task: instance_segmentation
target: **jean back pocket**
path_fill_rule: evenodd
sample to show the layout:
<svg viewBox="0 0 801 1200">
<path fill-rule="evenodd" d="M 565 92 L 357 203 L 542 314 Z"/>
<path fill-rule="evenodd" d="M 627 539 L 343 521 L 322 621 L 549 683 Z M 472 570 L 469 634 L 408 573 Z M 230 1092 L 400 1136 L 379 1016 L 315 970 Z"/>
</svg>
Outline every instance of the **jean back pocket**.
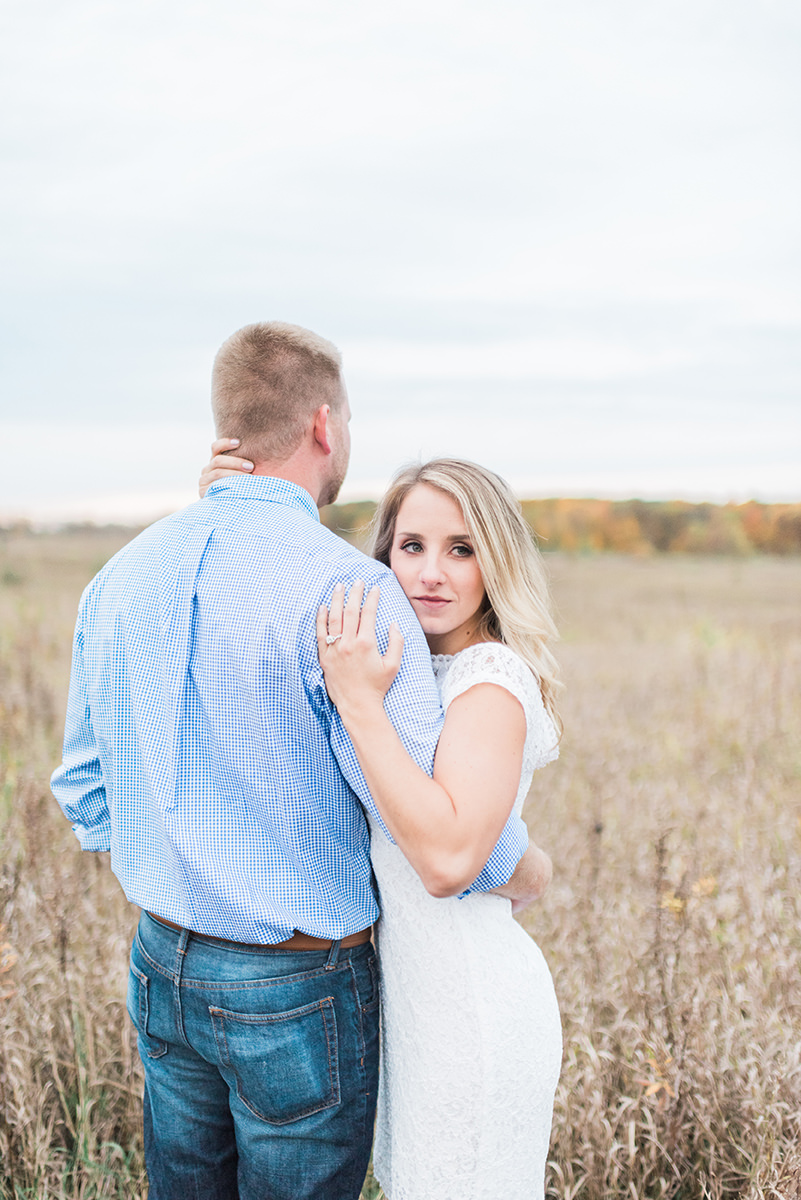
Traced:
<svg viewBox="0 0 801 1200">
<path fill-rule="evenodd" d="M 238 1096 L 251 1112 L 269 1124 L 282 1125 L 307 1117 L 338 1104 L 340 1099 L 337 1029 L 333 998 L 326 997 L 302 1007 L 285 1012 L 262 1014 L 246 1014 L 210 1007 L 210 1011 L 221 1065 L 235 1074 Z"/>
</svg>

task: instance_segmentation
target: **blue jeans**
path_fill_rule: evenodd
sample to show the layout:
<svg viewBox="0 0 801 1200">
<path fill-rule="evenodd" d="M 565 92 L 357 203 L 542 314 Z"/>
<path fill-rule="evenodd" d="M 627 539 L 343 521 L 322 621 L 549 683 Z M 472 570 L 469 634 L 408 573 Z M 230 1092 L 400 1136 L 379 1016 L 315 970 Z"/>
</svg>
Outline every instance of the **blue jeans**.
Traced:
<svg viewBox="0 0 801 1200">
<path fill-rule="evenodd" d="M 372 1138 L 378 1071 L 378 988 L 375 952 L 369 943 L 345 950 L 336 942 L 329 951 L 285 951 L 271 947 L 246 947 L 170 928 L 143 914 L 132 948 L 127 1006 L 136 1029 L 145 1075 L 144 1113 L 145 1151 L 152 1200 L 357 1200 L 367 1168 Z"/>
</svg>

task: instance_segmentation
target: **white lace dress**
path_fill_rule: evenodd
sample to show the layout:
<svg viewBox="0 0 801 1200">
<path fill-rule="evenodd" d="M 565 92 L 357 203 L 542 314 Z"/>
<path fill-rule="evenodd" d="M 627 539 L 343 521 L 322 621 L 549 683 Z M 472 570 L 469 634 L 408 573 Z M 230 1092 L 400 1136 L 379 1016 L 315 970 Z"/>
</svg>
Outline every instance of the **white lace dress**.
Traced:
<svg viewBox="0 0 801 1200">
<path fill-rule="evenodd" d="M 534 1200 L 542 1196 L 555 1090 L 561 1065 L 561 1025 L 551 975 L 539 947 L 512 918 L 510 901 L 491 894 L 473 894 L 464 898 L 432 899 L 399 849 L 374 825 L 372 829 L 372 860 L 382 902 L 378 936 L 382 981 L 382 1056 L 373 1171 L 390 1200 Z M 538 684 L 528 667 L 507 646 L 485 642 L 453 656 L 434 656 L 433 662 L 444 708 L 473 685 L 488 682 L 506 687 L 523 705 L 527 724 L 522 773 L 514 811 L 521 812 L 534 770 L 557 757 L 555 730 L 544 708 Z"/>
</svg>

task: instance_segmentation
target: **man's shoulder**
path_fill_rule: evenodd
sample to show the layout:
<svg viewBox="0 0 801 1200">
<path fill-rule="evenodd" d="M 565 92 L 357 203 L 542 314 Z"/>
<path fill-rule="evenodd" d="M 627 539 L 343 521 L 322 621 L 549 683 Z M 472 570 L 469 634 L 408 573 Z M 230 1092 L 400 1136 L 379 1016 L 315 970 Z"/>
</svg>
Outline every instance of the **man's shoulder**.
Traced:
<svg viewBox="0 0 801 1200">
<path fill-rule="evenodd" d="M 321 563 L 330 563 L 332 570 L 347 572 L 346 579 L 362 579 L 366 582 L 375 582 L 388 577 L 396 579 L 388 567 L 368 555 L 332 531 L 321 525 L 314 545 L 309 547 L 309 555 Z"/>
<path fill-rule="evenodd" d="M 169 560 L 180 562 L 180 548 L 196 536 L 198 530 L 203 524 L 202 517 L 198 512 L 199 504 L 194 504 L 178 512 L 164 517 L 145 528 L 124 545 L 104 564 L 86 587 L 83 596 L 84 602 L 99 595 L 114 577 L 141 576 L 155 578 Z"/>
</svg>

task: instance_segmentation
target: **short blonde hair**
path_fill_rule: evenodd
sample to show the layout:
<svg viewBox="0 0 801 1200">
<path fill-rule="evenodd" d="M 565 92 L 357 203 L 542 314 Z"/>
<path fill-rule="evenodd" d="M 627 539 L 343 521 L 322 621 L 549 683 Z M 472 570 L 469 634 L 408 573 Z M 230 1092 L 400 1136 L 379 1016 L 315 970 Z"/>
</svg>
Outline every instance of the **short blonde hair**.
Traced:
<svg viewBox="0 0 801 1200">
<path fill-rule="evenodd" d="M 216 355 L 212 373 L 212 408 L 218 437 L 235 437 L 240 439 L 239 453 L 260 461 L 284 461 L 298 447 L 309 419 L 324 403 L 339 408 L 343 394 L 340 353 L 332 343 L 304 328 L 280 322 L 266 322 L 246 325 L 226 340 Z"/>
<path fill-rule="evenodd" d="M 442 458 L 402 468 L 394 477 L 378 507 L 371 526 L 371 553 L 388 567 L 398 513 L 404 499 L 416 485 L 425 484 L 449 495 L 459 506 L 474 548 L 488 598 L 479 629 L 483 639 L 504 642 L 528 664 L 539 683 L 545 707 L 561 737 L 562 726 L 555 700 L 561 688 L 558 665 L 547 643 L 558 638 L 551 607 L 544 565 L 520 505 L 507 483 L 494 473 L 470 461 Z"/>
</svg>

